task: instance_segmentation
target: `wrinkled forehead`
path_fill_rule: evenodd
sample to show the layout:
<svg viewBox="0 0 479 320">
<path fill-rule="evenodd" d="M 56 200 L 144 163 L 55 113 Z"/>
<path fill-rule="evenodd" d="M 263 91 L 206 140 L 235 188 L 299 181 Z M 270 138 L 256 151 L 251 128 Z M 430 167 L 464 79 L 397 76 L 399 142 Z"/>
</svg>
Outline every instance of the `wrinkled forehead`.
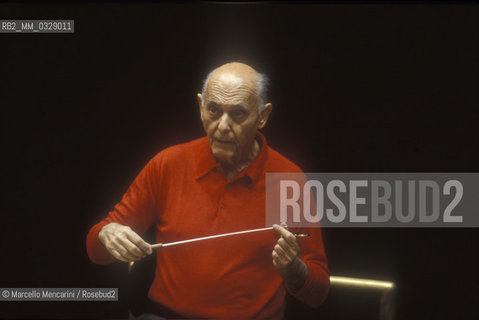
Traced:
<svg viewBox="0 0 479 320">
<path fill-rule="evenodd" d="M 246 108 L 248 104 L 252 106 L 257 103 L 257 84 L 256 77 L 242 77 L 229 73 L 223 73 L 223 74 L 212 76 L 208 83 L 204 97 L 206 102 L 211 101 L 222 104 L 243 104 Z"/>
</svg>

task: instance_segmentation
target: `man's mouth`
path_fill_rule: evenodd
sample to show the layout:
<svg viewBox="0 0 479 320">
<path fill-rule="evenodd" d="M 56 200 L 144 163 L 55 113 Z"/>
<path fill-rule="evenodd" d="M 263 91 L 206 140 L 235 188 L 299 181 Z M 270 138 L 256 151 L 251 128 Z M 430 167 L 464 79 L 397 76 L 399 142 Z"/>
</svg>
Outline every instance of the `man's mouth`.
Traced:
<svg viewBox="0 0 479 320">
<path fill-rule="evenodd" d="M 234 141 L 230 140 L 227 140 L 217 139 L 215 137 L 215 141 L 220 143 L 229 144 L 234 144 Z"/>
</svg>

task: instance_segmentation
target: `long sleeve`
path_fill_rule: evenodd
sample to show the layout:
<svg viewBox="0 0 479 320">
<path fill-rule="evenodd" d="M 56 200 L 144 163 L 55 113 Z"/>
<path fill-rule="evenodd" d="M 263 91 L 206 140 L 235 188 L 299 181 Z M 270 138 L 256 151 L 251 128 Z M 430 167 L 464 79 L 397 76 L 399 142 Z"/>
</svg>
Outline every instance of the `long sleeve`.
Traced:
<svg viewBox="0 0 479 320">
<path fill-rule="evenodd" d="M 113 262 L 115 260 L 104 247 L 98 239 L 98 234 L 104 225 L 114 222 L 131 227 L 136 232 L 141 235 L 152 225 L 156 217 L 157 203 L 156 197 L 157 193 L 160 165 L 161 154 L 152 159 L 142 170 L 130 186 L 120 201 L 108 215 L 108 216 L 92 227 L 87 236 L 87 249 L 88 255 L 91 261 L 98 264 L 105 264 Z"/>
<path fill-rule="evenodd" d="M 293 291 L 287 288 L 288 292 L 303 302 L 314 308 L 318 308 L 328 295 L 330 285 L 329 278 L 329 270 L 327 264 L 327 259 L 324 250 L 321 234 L 321 230 L 318 228 L 309 228 L 307 229 L 302 229 L 301 232 L 306 232 L 310 234 L 310 238 L 302 239 L 300 257 L 306 265 L 308 269 L 308 275 L 303 287 L 295 291 Z"/>
</svg>

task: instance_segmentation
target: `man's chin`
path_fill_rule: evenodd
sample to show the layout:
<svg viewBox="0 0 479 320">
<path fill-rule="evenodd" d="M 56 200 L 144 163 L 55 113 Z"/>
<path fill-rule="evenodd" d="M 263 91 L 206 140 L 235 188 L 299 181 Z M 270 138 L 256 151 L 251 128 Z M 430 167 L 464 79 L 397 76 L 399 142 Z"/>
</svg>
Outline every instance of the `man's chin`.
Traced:
<svg viewBox="0 0 479 320">
<path fill-rule="evenodd" d="M 233 163 L 233 154 L 234 153 L 221 150 L 213 150 L 213 155 L 218 163 L 219 163 L 223 165 L 232 165 Z"/>
</svg>

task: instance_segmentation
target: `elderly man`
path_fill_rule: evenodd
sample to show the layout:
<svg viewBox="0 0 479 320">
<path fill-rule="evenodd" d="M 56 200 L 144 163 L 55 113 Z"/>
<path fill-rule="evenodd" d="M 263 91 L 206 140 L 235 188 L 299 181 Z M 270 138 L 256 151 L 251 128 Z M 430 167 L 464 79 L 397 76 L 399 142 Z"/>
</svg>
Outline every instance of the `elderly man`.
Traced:
<svg viewBox="0 0 479 320">
<path fill-rule="evenodd" d="M 88 255 L 93 262 L 104 264 L 116 259 L 126 262 L 139 260 L 152 253 L 151 246 L 139 236 L 151 226 L 155 226 L 157 242 L 164 243 L 205 236 L 265 227 L 265 172 L 302 172 L 297 166 L 266 145 L 266 139 L 258 130 L 264 127 L 272 110 L 272 104 L 265 101 L 265 77 L 243 63 L 228 63 L 212 71 L 205 81 L 202 93 L 197 95 L 202 122 L 207 137 L 165 149 L 156 155 L 139 174 L 112 212 L 90 230 L 87 240 Z M 310 238 L 299 241 L 289 230 L 275 225 L 274 230 L 195 242 L 179 246 L 158 249 L 155 279 L 150 288 L 149 298 L 176 317 L 195 318 L 256 318 L 281 319 L 284 314 L 285 295 L 287 291 L 310 306 L 318 307 L 327 295 L 329 284 L 327 264 L 319 229 L 310 230 Z"/>
</svg>

